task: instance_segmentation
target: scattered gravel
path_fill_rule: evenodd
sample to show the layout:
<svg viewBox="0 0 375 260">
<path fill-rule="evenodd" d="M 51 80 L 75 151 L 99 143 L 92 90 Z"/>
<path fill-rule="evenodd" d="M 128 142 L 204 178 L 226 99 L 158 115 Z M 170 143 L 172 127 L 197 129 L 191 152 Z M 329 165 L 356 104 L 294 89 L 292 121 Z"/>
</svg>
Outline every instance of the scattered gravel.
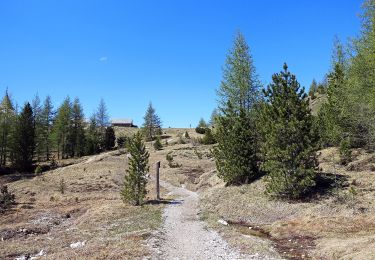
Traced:
<svg viewBox="0 0 375 260">
<path fill-rule="evenodd" d="M 161 185 L 170 190 L 170 194 L 174 195 L 177 199 L 171 202 L 166 208 L 163 215 L 164 219 L 164 224 L 160 231 L 148 242 L 153 249 L 152 259 L 265 259 L 259 255 L 243 255 L 237 250 L 229 246 L 218 233 L 212 230 L 208 229 L 205 223 L 198 218 L 198 203 L 199 197 L 196 193 L 183 188 L 176 187 L 161 181 Z"/>
</svg>

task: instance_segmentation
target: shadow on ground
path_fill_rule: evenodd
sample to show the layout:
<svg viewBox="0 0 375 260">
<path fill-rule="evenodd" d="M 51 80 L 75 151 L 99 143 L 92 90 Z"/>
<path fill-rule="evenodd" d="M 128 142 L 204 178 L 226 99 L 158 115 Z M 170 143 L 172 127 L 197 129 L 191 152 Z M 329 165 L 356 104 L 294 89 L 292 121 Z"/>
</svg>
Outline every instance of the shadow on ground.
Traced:
<svg viewBox="0 0 375 260">
<path fill-rule="evenodd" d="M 162 199 L 158 200 L 149 200 L 145 202 L 145 204 L 149 204 L 153 205 L 158 204 L 166 204 L 168 205 L 173 204 L 171 205 L 176 204 L 178 204 L 176 205 L 182 204 L 183 200 L 171 200 L 165 199 Z"/>
</svg>

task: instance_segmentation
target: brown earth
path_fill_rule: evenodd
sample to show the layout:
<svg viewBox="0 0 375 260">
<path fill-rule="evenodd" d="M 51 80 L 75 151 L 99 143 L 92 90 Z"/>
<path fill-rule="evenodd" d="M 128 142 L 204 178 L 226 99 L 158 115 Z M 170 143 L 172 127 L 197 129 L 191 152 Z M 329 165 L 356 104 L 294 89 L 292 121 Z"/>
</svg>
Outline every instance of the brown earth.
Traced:
<svg viewBox="0 0 375 260">
<path fill-rule="evenodd" d="M 160 151 L 155 151 L 149 142 L 151 174 L 154 175 L 154 162 L 161 161 L 161 178 L 168 183 L 197 192 L 199 199 L 199 217 L 207 223 L 208 227 L 215 229 L 228 244 L 246 255 L 261 255 L 267 258 L 280 258 L 299 259 L 303 258 L 326 259 L 375 259 L 375 216 L 374 211 L 375 175 L 371 167 L 374 155 L 361 150 L 354 151 L 354 161 L 347 166 L 339 165 L 337 149 L 333 148 L 320 151 L 319 158 L 323 174 L 319 179 L 320 189 L 315 191 L 308 200 L 296 202 L 273 200 L 264 194 L 264 181 L 260 179 L 248 185 L 225 187 L 224 183 L 217 177 L 215 163 L 211 152 L 212 146 L 198 145 L 194 138 L 201 136 L 192 129 L 165 129 L 163 144 L 169 143 Z M 43 249 L 47 258 L 54 259 L 68 258 L 91 259 L 114 259 L 151 257 L 152 249 L 147 242 L 163 227 L 162 215 L 165 204 L 150 203 L 142 207 L 131 207 L 122 203 L 119 194 L 126 166 L 126 156 L 117 151 L 88 158 L 77 164 L 51 171 L 39 176 L 12 181 L 9 185 L 9 189 L 16 194 L 17 206 L 1 217 L 0 222 L 0 257 L 10 259 L 27 254 L 35 255 Z M 170 154 L 178 167 L 170 167 L 166 159 L 166 154 Z M 62 177 L 67 185 L 64 195 L 59 190 Z M 154 198 L 154 186 L 153 181 L 149 184 L 150 200 Z M 77 242 L 86 242 L 83 247 L 72 249 L 70 245 Z M 168 190 L 163 190 L 164 199 L 174 198 L 167 195 Z M 182 137 L 186 130 L 193 140 Z M 228 225 L 219 224 L 219 220 L 228 221 Z"/>
</svg>

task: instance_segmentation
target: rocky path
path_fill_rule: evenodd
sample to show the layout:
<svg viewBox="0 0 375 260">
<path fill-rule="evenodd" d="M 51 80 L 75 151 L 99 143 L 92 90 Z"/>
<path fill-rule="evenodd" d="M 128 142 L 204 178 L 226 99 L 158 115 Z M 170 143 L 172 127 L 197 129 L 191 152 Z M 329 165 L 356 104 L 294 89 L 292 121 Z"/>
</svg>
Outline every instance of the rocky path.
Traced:
<svg viewBox="0 0 375 260">
<path fill-rule="evenodd" d="M 176 187 L 161 181 L 161 185 L 168 189 L 171 195 L 178 198 L 167 206 L 164 212 L 164 224 L 162 228 L 150 243 L 154 251 L 152 259 L 262 259 L 258 256 L 241 255 L 237 250 L 230 247 L 221 237 L 218 233 L 207 228 L 204 222 L 199 220 L 198 213 L 198 194 L 183 188 Z"/>
</svg>

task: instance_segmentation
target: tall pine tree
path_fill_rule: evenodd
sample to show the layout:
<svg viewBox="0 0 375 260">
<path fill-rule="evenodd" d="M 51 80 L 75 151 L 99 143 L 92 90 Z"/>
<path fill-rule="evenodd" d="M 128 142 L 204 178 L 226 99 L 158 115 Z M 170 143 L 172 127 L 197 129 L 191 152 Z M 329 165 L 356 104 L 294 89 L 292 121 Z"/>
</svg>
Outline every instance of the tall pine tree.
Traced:
<svg viewBox="0 0 375 260">
<path fill-rule="evenodd" d="M 272 79 L 273 81 L 264 92 L 266 100 L 262 110 L 263 127 L 264 141 L 262 147 L 263 162 L 262 169 L 268 174 L 267 179 L 267 192 L 278 197 L 293 199 L 300 198 L 308 192 L 315 184 L 315 171 L 317 166 L 316 155 L 315 135 L 312 130 L 312 118 L 307 97 L 300 85 L 297 81 L 295 76 L 290 73 L 286 64 L 284 64 L 284 70 L 280 73 L 273 75 Z"/>
<path fill-rule="evenodd" d="M 31 169 L 33 162 L 33 158 L 35 145 L 34 124 L 34 118 L 32 108 L 28 102 L 23 108 L 17 119 L 16 123 L 14 141 L 13 147 L 14 159 L 13 163 L 14 167 L 22 171 L 27 171 Z"/>
</svg>

